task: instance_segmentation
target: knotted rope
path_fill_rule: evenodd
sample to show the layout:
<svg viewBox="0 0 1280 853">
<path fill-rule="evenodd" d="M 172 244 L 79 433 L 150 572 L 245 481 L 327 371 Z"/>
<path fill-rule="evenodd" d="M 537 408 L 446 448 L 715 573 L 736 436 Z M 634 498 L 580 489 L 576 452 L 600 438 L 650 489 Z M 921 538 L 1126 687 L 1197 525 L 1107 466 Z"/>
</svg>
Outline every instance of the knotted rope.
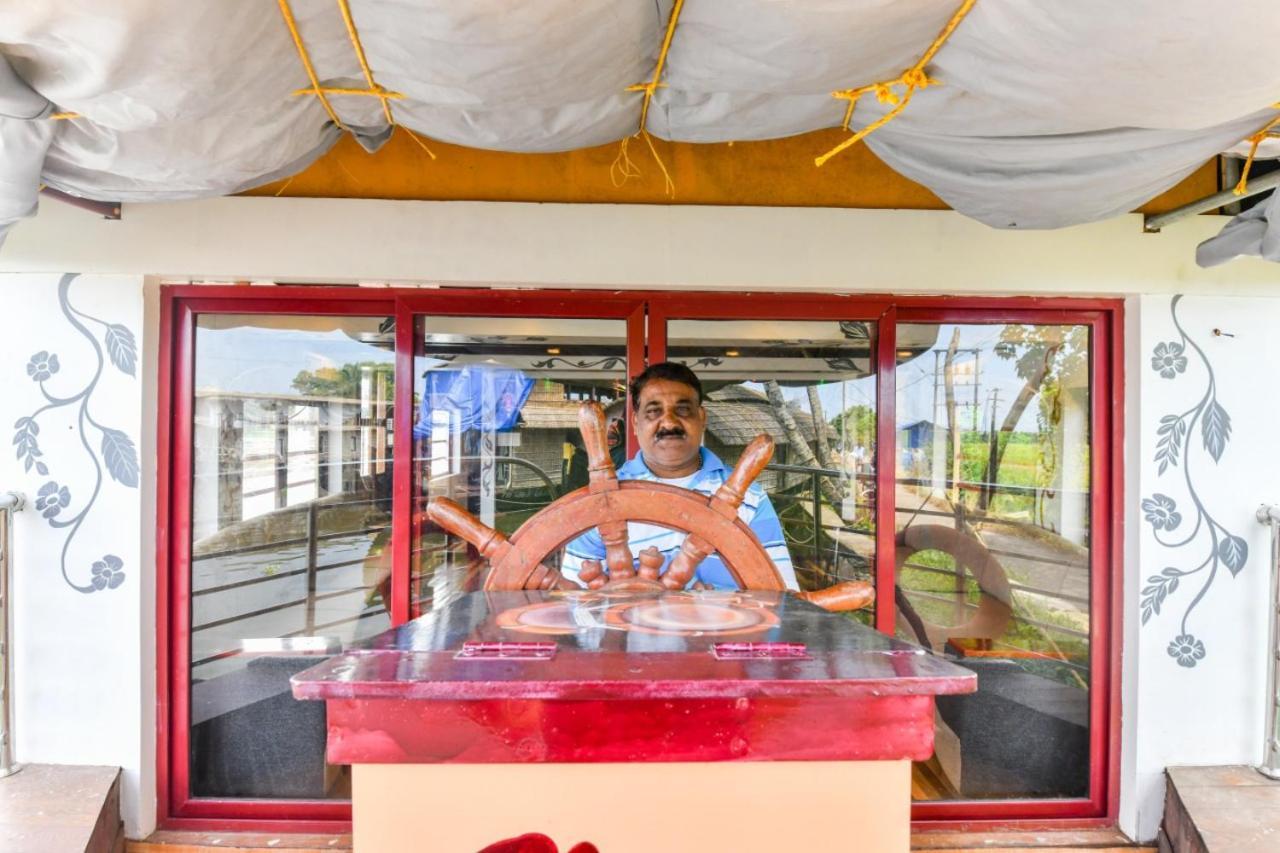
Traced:
<svg viewBox="0 0 1280 853">
<path fill-rule="evenodd" d="M 923 70 L 975 5 L 976 0 L 965 0 L 917 62 L 896 78 L 852 89 L 831 92 L 833 98 L 849 101 L 841 126 L 847 131 L 851 130 L 850 125 L 857 102 L 865 94 L 873 91 L 880 102 L 895 105 L 892 109 L 883 116 L 850 136 L 825 154 L 815 158 L 815 165 L 820 167 L 832 158 L 893 120 L 906 108 L 916 91 L 941 82 L 928 76 Z M 904 90 L 900 96 L 893 87 L 900 87 Z"/>
<path fill-rule="evenodd" d="M 1270 131 L 1280 124 L 1280 116 L 1277 116 L 1257 132 L 1246 139 L 1251 143 L 1249 152 L 1242 170 L 1241 178 L 1233 190 L 1233 195 L 1242 196 L 1247 193 L 1248 178 L 1259 146 L 1268 136 L 1280 136 Z M 1280 102 L 1272 105 L 1273 109 L 1280 109 Z"/>
<path fill-rule="evenodd" d="M 644 92 L 637 132 L 621 141 L 619 151 L 610 168 L 610 176 L 615 187 L 620 187 L 630 179 L 640 175 L 640 170 L 629 156 L 628 149 L 630 140 L 639 137 L 645 140 L 653 157 L 663 174 L 665 191 L 668 196 L 674 196 L 674 183 L 646 128 L 648 112 L 656 89 L 666 87 L 660 82 L 684 0 L 676 0 L 669 18 L 657 62 L 651 79 L 647 82 L 628 86 L 626 92 Z"/>
<path fill-rule="evenodd" d="M 351 13 L 348 0 L 337 0 L 343 21 L 367 85 L 366 89 L 322 86 L 304 44 L 287 0 L 278 0 L 281 13 L 311 84 L 308 88 L 295 90 L 292 95 L 315 95 L 337 128 L 350 132 L 349 128 L 341 121 L 329 100 L 328 95 L 347 95 L 375 97 L 380 100 L 387 123 L 393 128 L 403 128 L 416 143 L 435 161 L 436 156 L 426 144 L 413 131 L 396 121 L 389 101 L 403 99 L 403 94 L 385 89 L 375 81 Z"/>
</svg>

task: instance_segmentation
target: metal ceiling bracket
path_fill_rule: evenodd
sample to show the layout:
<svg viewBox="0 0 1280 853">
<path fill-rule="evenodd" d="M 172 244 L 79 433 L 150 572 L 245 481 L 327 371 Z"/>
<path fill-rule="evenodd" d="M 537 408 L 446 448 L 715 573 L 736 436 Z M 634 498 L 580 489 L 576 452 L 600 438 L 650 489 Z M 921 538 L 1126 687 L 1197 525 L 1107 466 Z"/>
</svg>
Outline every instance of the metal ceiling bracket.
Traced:
<svg viewBox="0 0 1280 853">
<path fill-rule="evenodd" d="M 1158 233 L 1163 227 L 1181 219 L 1204 212 L 1263 193 L 1280 185 L 1280 169 L 1249 180 L 1246 193 L 1237 196 L 1232 189 L 1227 189 L 1193 202 L 1163 213 L 1144 215 L 1143 230 L 1148 233 Z"/>
<path fill-rule="evenodd" d="M 110 220 L 120 220 L 122 216 L 122 203 L 118 201 L 99 201 L 78 197 L 46 186 L 40 190 L 41 194 L 76 207 L 100 214 L 104 218 Z"/>
</svg>

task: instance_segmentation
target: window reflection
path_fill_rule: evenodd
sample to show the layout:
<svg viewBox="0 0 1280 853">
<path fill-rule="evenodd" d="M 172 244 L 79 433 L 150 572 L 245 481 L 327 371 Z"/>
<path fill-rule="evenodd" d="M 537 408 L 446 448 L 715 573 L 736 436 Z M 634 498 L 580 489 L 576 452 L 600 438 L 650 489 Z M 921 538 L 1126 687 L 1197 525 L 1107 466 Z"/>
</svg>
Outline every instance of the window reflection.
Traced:
<svg viewBox="0 0 1280 853">
<path fill-rule="evenodd" d="M 754 436 L 764 432 L 776 440 L 773 460 L 759 479 L 777 510 L 802 589 L 817 589 L 850 579 L 869 580 L 873 574 L 874 558 L 876 410 L 874 364 L 876 325 L 866 321 L 754 321 L 672 320 L 668 327 L 668 357 L 693 369 L 703 384 L 708 419 L 704 445 L 731 467 Z M 869 624 L 874 611 L 862 610 L 850 615 Z"/>
<path fill-rule="evenodd" d="M 388 628 L 389 575 L 381 571 L 390 529 L 394 330 L 392 318 L 336 318 L 265 315 L 201 315 L 196 323 L 191 564 L 191 794 L 197 797 L 344 798 L 350 795 L 347 768 L 327 765 L 324 759 L 324 709 L 321 703 L 295 701 L 290 692 L 289 677 L 353 641 Z"/>
<path fill-rule="evenodd" d="M 1087 797 L 1089 741 L 1089 497 L 1090 445 L 1089 332 L 1084 326 L 1008 325 L 903 325 L 898 328 L 902 338 L 933 341 L 929 347 L 898 352 L 896 535 L 898 635 L 950 657 L 978 673 L 979 691 L 973 696 L 939 697 L 936 756 L 916 769 L 918 798 Z"/>
<path fill-rule="evenodd" d="M 418 320 L 415 348 L 414 496 L 411 601 L 415 616 L 479 587 L 485 566 L 473 547 L 423 519 L 427 500 L 442 495 L 460 504 L 486 524 L 510 535 L 538 510 L 587 482 L 587 465 L 578 425 L 578 409 L 582 401 L 595 400 L 605 407 L 609 423 L 609 442 L 616 463 L 624 462 L 626 446 L 626 321 L 541 318 L 422 317 Z"/>
</svg>

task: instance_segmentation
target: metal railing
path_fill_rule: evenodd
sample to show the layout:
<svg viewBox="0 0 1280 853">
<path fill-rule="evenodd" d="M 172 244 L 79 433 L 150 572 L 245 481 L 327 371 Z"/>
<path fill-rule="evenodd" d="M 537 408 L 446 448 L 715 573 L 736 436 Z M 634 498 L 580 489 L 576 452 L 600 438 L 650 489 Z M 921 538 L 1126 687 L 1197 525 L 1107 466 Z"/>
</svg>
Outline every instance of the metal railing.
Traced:
<svg viewBox="0 0 1280 853">
<path fill-rule="evenodd" d="M 383 615 L 383 610 L 375 605 L 368 605 L 340 620 L 317 623 L 317 604 L 334 598 L 368 593 L 367 588 L 359 586 L 318 593 L 319 574 L 364 563 L 366 557 L 321 563 L 321 545 L 332 540 L 355 539 L 387 529 L 390 524 L 374 524 L 353 528 L 322 532 L 319 515 L 325 511 L 358 506 L 390 505 L 388 499 L 360 499 L 327 503 L 309 502 L 277 510 L 274 514 L 294 514 L 303 516 L 304 528 L 302 535 L 200 552 L 192 557 L 192 563 L 256 554 L 278 553 L 286 549 L 295 550 L 304 563 L 300 568 L 260 575 L 193 590 L 191 594 L 193 599 L 241 588 L 271 583 L 305 575 L 305 592 L 301 597 L 192 625 L 192 635 L 240 622 L 301 607 L 302 628 L 284 634 L 284 639 L 310 635 L 317 631 L 340 627 Z M 515 466 L 531 470 L 547 489 L 550 500 L 558 498 L 563 491 L 542 468 L 531 462 L 517 457 L 494 457 L 495 465 Z M 192 669 L 223 660 L 238 653 L 238 649 L 224 649 L 192 661 Z M 479 456 L 464 456 L 463 460 L 480 460 Z"/>
<path fill-rule="evenodd" d="M 11 545 L 11 517 L 13 512 L 20 511 L 25 507 L 25 498 L 18 492 L 0 493 L 0 778 L 11 775 L 21 769 L 13 760 L 13 737 L 11 691 L 11 675 L 12 648 L 10 615 L 12 554 Z"/>
<path fill-rule="evenodd" d="M 317 594 L 318 573 L 363 564 L 365 557 L 320 564 L 320 543 L 332 540 L 360 538 L 387 528 L 388 524 L 376 524 L 321 533 L 318 515 L 322 511 L 359 506 L 371 506 L 388 502 L 384 499 L 360 499 L 327 503 L 307 502 L 276 512 L 302 515 L 304 520 L 304 535 L 199 553 L 192 558 L 192 563 L 267 552 L 279 552 L 283 549 L 298 549 L 305 560 L 305 567 L 289 571 L 267 574 L 194 590 L 192 598 L 207 596 L 235 589 L 269 583 L 305 575 L 306 594 L 302 598 L 193 625 L 192 634 L 298 607 L 303 607 L 302 629 L 288 633 L 286 637 L 310 635 L 315 631 L 347 624 L 379 614 L 366 607 L 350 618 L 316 625 L 316 603 L 336 597 L 367 592 L 363 586 Z M 218 661 L 235 654 L 238 650 L 224 650 L 191 662 L 193 668 Z"/>
<path fill-rule="evenodd" d="M 1277 686 L 1280 681 L 1280 648 L 1277 644 L 1280 640 L 1280 582 L 1280 506 L 1263 505 L 1256 511 L 1257 520 L 1270 528 L 1270 591 L 1268 599 L 1268 656 L 1263 761 L 1257 768 L 1260 773 L 1272 779 L 1280 779 L 1280 737 L 1277 733 L 1277 719 L 1280 712 L 1280 697 L 1277 693 Z"/>
</svg>

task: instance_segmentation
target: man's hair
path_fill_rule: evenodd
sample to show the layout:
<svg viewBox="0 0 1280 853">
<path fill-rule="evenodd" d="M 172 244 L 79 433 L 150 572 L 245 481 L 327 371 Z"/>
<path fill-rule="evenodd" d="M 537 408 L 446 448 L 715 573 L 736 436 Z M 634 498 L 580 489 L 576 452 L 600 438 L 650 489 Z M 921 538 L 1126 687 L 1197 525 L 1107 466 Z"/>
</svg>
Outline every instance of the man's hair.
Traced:
<svg viewBox="0 0 1280 853">
<path fill-rule="evenodd" d="M 630 386 L 631 405 L 634 410 L 638 410 L 640 397 L 642 390 L 651 380 L 666 380 L 682 383 L 694 389 L 700 405 L 703 400 L 703 395 L 701 382 L 692 370 L 684 364 L 673 362 L 662 362 L 651 365 L 631 381 Z"/>
</svg>

